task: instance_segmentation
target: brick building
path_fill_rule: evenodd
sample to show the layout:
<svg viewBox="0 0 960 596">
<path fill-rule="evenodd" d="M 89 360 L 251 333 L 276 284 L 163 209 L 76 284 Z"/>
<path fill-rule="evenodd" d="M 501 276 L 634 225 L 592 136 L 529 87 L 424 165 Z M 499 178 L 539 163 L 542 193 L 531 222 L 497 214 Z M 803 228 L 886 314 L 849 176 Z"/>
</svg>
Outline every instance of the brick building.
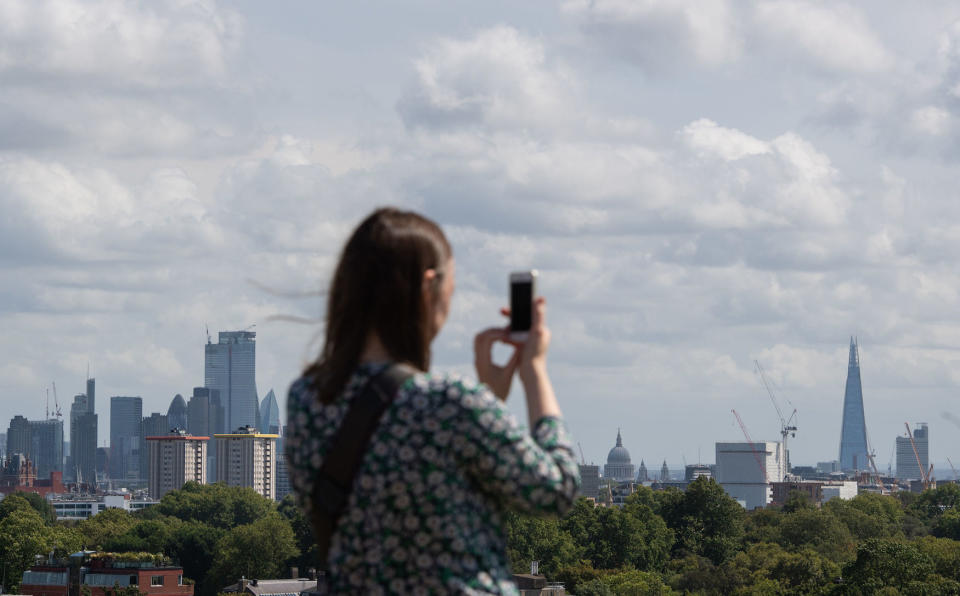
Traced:
<svg viewBox="0 0 960 596">
<path fill-rule="evenodd" d="M 38 479 L 36 470 L 31 460 L 22 454 L 17 453 L 10 456 L 4 461 L 2 471 L 0 471 L 0 494 L 10 494 L 16 492 L 36 493 L 45 497 L 49 494 L 60 494 L 66 492 L 62 479 L 62 471 L 51 471 L 48 479 Z"/>
<path fill-rule="evenodd" d="M 122 554 L 81 551 L 72 555 L 66 560 L 49 560 L 44 564 L 33 566 L 24 572 L 20 593 L 36 596 L 77 596 L 89 590 L 89 596 L 108 596 L 116 587 L 123 588 L 134 586 L 143 594 L 153 596 L 194 596 L 193 583 L 184 583 L 182 568 L 168 565 L 151 560 L 129 560 Z"/>
</svg>

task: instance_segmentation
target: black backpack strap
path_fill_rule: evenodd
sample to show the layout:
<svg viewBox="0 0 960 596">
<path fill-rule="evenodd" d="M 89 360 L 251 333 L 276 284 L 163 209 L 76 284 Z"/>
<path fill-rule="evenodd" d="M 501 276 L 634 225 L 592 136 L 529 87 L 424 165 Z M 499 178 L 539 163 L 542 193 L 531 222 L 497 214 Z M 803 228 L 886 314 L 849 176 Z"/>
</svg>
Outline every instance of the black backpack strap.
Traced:
<svg viewBox="0 0 960 596">
<path fill-rule="evenodd" d="M 384 411 L 392 402 L 400 387 L 416 373 L 416 369 L 404 364 L 392 364 L 369 380 L 360 393 L 353 399 L 341 424 L 333 438 L 331 446 L 315 479 L 311 503 L 311 520 L 317 545 L 318 561 L 325 567 L 332 537 L 339 518 L 346 507 L 357 471 L 364 456 L 373 432 L 378 425 Z"/>
</svg>

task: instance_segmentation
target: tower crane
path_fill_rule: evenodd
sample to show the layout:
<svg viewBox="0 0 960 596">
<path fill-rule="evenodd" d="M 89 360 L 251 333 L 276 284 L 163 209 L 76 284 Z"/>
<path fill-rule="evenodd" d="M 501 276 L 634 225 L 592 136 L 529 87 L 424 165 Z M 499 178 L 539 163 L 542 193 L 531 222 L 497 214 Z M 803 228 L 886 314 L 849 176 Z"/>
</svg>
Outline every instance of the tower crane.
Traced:
<svg viewBox="0 0 960 596">
<path fill-rule="evenodd" d="M 784 475 L 789 474 L 789 454 L 787 445 L 788 441 L 788 437 L 796 437 L 797 426 L 793 423 L 797 415 L 797 410 L 794 408 L 789 418 L 785 419 L 782 411 L 775 397 L 773 390 L 766 377 L 764 370 L 757 359 L 755 364 L 760 376 L 761 381 L 769 396 L 774 406 L 780 422 L 780 433 L 782 440 L 785 463 L 784 470 Z"/>
<path fill-rule="evenodd" d="M 586 465 L 585 457 L 584 456 L 580 442 L 578 441 L 577 445 L 580 452 L 582 464 Z"/>
<path fill-rule="evenodd" d="M 956 481 L 960 480 L 960 476 L 958 476 L 957 470 L 952 462 L 948 456 L 947 458 L 946 458 L 953 472 L 954 477 L 954 481 Z"/>
<path fill-rule="evenodd" d="M 52 385 L 53 389 L 55 410 L 54 413 L 55 417 L 59 419 L 62 418 L 62 414 L 61 409 L 59 405 L 57 395 L 56 386 L 54 381 L 52 381 Z"/>
<path fill-rule="evenodd" d="M 734 415 L 747 441 L 753 455 L 760 469 L 764 481 L 766 481 L 766 471 L 764 461 L 761 455 L 755 446 L 754 442 L 750 436 L 745 425 L 740 416 L 735 409 L 730 410 Z"/>
<path fill-rule="evenodd" d="M 928 489 L 930 485 L 930 475 L 927 470 L 923 465 L 920 459 L 917 447 L 913 437 L 913 434 L 908 423 L 905 422 L 905 426 L 907 431 L 907 437 L 908 437 L 918 465 L 919 470 L 920 469 L 924 490 Z M 930 470 L 932 473 L 932 464 Z"/>
</svg>

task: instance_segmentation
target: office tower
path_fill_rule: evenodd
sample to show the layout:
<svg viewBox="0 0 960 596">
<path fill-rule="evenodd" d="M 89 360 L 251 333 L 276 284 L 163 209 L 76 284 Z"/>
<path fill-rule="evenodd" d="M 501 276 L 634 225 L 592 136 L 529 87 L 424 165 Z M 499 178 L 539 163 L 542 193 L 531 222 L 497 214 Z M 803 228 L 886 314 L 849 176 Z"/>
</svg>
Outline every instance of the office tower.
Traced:
<svg viewBox="0 0 960 596">
<path fill-rule="evenodd" d="M 259 412 L 259 429 L 261 433 L 278 434 L 280 430 L 279 413 L 278 404 L 273 389 L 271 389 L 260 403 Z"/>
<path fill-rule="evenodd" d="M 217 481 L 232 486 L 241 486 L 250 487 L 265 497 L 275 500 L 275 441 L 279 437 L 275 434 L 259 434 L 254 426 L 240 427 L 234 433 L 214 435 L 218 453 L 217 470 Z"/>
<path fill-rule="evenodd" d="M 77 394 L 74 399 L 70 412 L 70 443 L 71 447 L 68 470 L 66 476 L 76 482 L 86 483 L 92 487 L 96 486 L 96 445 L 98 429 L 98 418 L 93 409 L 94 403 L 87 394 Z M 87 382 L 88 390 L 93 390 L 92 379 Z"/>
<path fill-rule="evenodd" d="M 275 497 L 277 501 L 282 501 L 291 491 L 289 476 L 289 470 L 286 455 L 282 452 L 278 450 L 276 457 L 276 482 Z"/>
<path fill-rule="evenodd" d="M 6 443 L 7 433 L 0 433 L 0 463 L 6 456 Z"/>
<path fill-rule="evenodd" d="M 865 470 L 869 469 L 868 449 L 860 370 L 858 345 L 855 339 L 851 337 L 849 351 L 848 372 L 844 397 L 839 461 L 841 469 L 845 471 L 854 470 Z"/>
<path fill-rule="evenodd" d="M 139 450 L 140 458 L 140 478 L 144 481 L 148 481 L 149 465 L 149 454 L 146 441 L 146 436 L 160 436 L 168 434 L 171 428 L 166 415 L 155 412 L 141 419 L 141 438 Z"/>
<path fill-rule="evenodd" d="M 231 430 L 248 426 L 256 426 L 258 415 L 258 404 L 255 379 L 255 343 L 256 333 L 248 331 L 219 332 L 217 345 L 210 342 L 210 337 L 205 347 L 205 386 L 219 391 L 221 403 L 224 408 L 224 429 Z"/>
<path fill-rule="evenodd" d="M 58 418 L 38 421 L 30 421 L 31 433 L 31 458 L 36 469 L 38 479 L 47 479 L 53 471 L 63 473 L 64 461 L 63 430 L 63 421 Z"/>
<path fill-rule="evenodd" d="M 115 396 L 111 398 L 110 411 L 110 434 L 109 475 L 112 480 L 127 482 L 137 482 L 140 477 L 140 454 L 142 419 L 142 401 L 141 397 L 121 396 Z"/>
<path fill-rule="evenodd" d="M 197 436 L 212 436 L 216 434 L 222 434 L 225 430 L 222 425 L 224 414 L 220 402 L 218 390 L 204 387 L 194 387 L 192 396 L 187 405 L 187 427 L 189 434 Z M 207 481 L 211 483 L 216 482 L 216 441 L 211 441 L 207 448 Z"/>
<path fill-rule="evenodd" d="M 109 447 L 97 447 L 96 452 L 96 475 L 98 483 L 108 481 L 110 474 L 110 451 Z"/>
<path fill-rule="evenodd" d="M 772 499 L 772 483 L 782 481 L 784 474 L 785 459 L 783 456 L 782 443 L 762 441 L 750 443 L 716 443 L 716 479 L 728 494 L 748 510 L 766 506 Z"/>
<path fill-rule="evenodd" d="M 155 499 L 160 499 L 168 492 L 181 489 L 186 482 L 206 483 L 206 454 L 209 437 L 189 435 L 184 429 L 174 429 L 162 435 L 146 437 L 148 456 L 148 485 L 150 496 Z"/>
<path fill-rule="evenodd" d="M 7 456 L 12 456 L 15 454 L 20 453 L 29 458 L 31 457 L 32 443 L 30 422 L 23 416 L 17 415 L 11 421 L 7 433 L 6 450 Z"/>
<path fill-rule="evenodd" d="M 915 480 L 922 479 L 924 475 L 921 468 L 925 471 L 929 469 L 929 432 L 927 423 L 918 423 L 913 430 L 914 443 L 917 449 L 916 454 L 908 436 L 897 436 L 896 441 L 896 479 Z M 918 455 L 920 460 L 919 466 L 917 460 Z"/>
<path fill-rule="evenodd" d="M 86 382 L 86 394 L 89 406 L 89 411 L 95 413 L 95 378 L 88 378 Z"/>
<path fill-rule="evenodd" d="M 643 459 L 642 459 L 638 470 L 637 481 L 638 483 L 642 483 L 647 482 L 650 480 L 647 468 Z"/>
<path fill-rule="evenodd" d="M 604 467 L 604 477 L 613 479 L 619 482 L 628 482 L 634 480 L 634 467 L 631 461 L 630 454 L 623 445 L 619 428 L 615 445 L 608 454 L 607 464 Z"/>
<path fill-rule="evenodd" d="M 169 407 L 167 413 L 167 422 L 170 429 L 181 429 L 186 430 L 188 426 L 187 413 L 187 405 L 182 395 L 176 394 Z"/>
</svg>

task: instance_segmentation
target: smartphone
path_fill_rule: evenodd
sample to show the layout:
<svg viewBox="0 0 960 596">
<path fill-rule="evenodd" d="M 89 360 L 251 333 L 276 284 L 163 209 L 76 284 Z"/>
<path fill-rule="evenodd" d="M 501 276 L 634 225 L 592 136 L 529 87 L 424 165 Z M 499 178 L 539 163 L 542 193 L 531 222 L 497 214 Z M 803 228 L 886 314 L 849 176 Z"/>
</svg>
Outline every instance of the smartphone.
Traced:
<svg viewBox="0 0 960 596">
<path fill-rule="evenodd" d="M 532 324 L 532 316 L 533 302 L 536 296 L 536 282 L 538 275 L 537 270 L 527 270 L 529 271 L 512 272 L 509 277 L 510 295 L 510 339 L 519 342 L 526 341 Z"/>
</svg>

